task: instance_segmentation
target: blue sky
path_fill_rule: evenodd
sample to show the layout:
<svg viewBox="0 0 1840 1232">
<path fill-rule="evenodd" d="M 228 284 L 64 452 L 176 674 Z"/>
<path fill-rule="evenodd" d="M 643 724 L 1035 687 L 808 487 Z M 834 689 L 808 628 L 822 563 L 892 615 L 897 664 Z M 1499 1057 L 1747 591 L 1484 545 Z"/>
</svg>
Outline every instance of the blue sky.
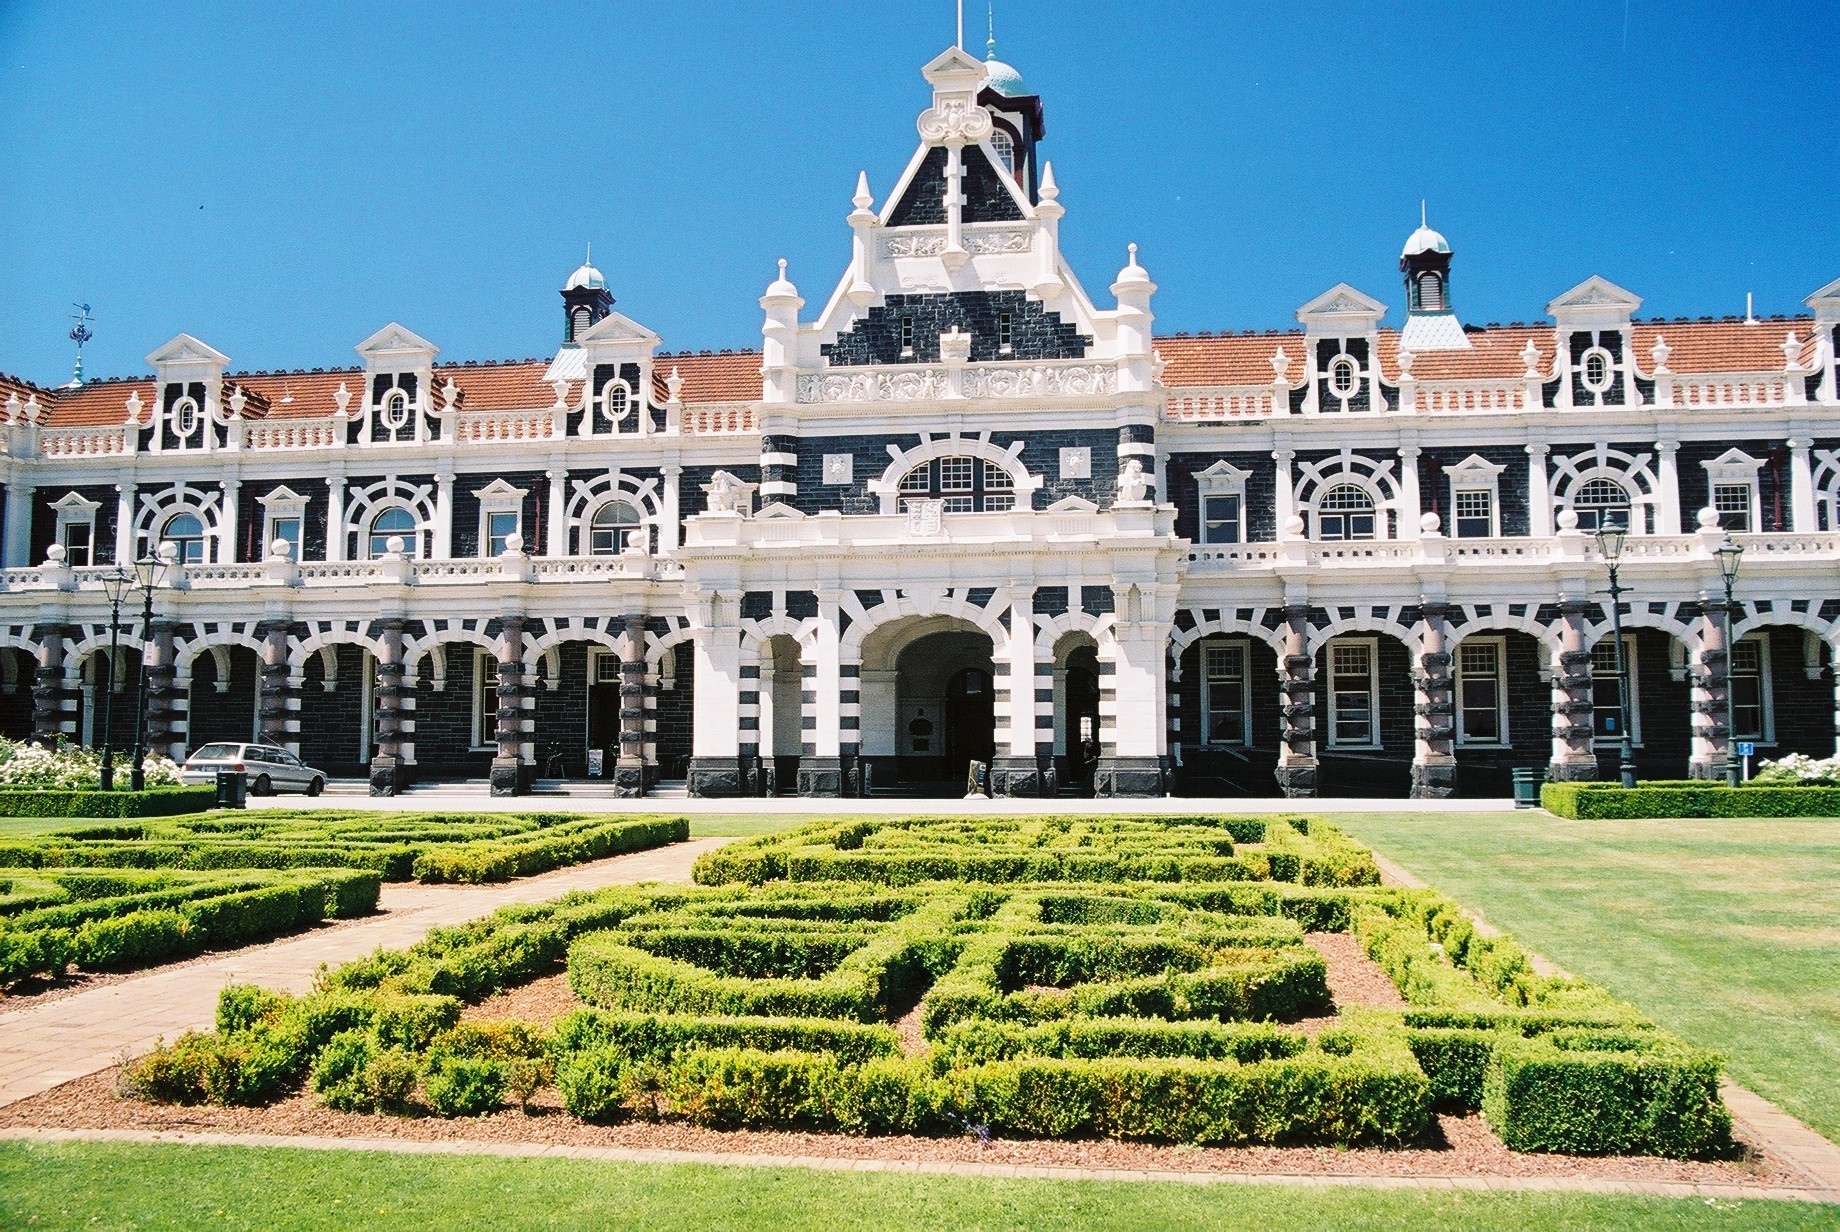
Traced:
<svg viewBox="0 0 1840 1232">
<path fill-rule="evenodd" d="M 881 200 L 912 150 L 927 91 L 917 69 L 952 40 L 953 8 L 944 0 L 509 4 L 0 3 L 0 369 L 45 382 L 69 375 L 68 304 L 87 300 L 97 315 L 91 375 L 141 373 L 146 354 L 181 329 L 205 339 L 246 369 L 354 363 L 353 345 L 393 318 L 435 341 L 449 360 L 549 355 L 560 337 L 559 287 L 589 241 L 624 311 L 661 332 L 669 349 L 758 346 L 758 297 L 782 255 L 813 309 L 828 294 L 848 254 L 847 210 L 859 167 Z M 1344 279 L 1402 310 L 1396 256 L 1424 198 L 1457 252 L 1452 293 L 1465 320 L 1541 320 L 1547 299 L 1596 272 L 1646 297 L 1643 315 L 1741 314 L 1749 290 L 1760 314 L 1799 311 L 1802 297 L 1840 273 L 1840 232 L 1832 204 L 1840 153 L 1840 111 L 1830 93 L 1840 7 L 1830 3 L 1269 3 L 999 0 L 998 49 L 1044 98 L 1070 259 L 1100 301 L 1131 240 L 1158 282 L 1159 331 L 1290 326 L 1297 305 Z M 982 55 L 984 8 L 973 1 L 967 42 Z"/>
</svg>

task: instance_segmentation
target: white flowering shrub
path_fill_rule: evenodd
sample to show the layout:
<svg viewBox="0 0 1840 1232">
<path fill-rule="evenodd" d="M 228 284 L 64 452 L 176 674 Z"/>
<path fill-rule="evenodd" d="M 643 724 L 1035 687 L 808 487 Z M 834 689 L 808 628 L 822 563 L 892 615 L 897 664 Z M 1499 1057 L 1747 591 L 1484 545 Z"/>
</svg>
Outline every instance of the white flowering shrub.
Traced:
<svg viewBox="0 0 1840 1232">
<path fill-rule="evenodd" d="M 1818 759 L 1801 754 L 1790 754 L 1782 758 L 1763 761 L 1751 779 L 1752 783 L 1774 785 L 1840 785 L 1840 756 Z"/>
<path fill-rule="evenodd" d="M 0 738 L 0 788 L 93 791 L 100 788 L 101 754 L 99 750 L 61 744 L 54 750 L 35 744 Z M 179 767 L 165 756 L 149 753 L 144 761 L 145 786 L 149 787 L 180 786 Z M 117 757 L 117 788 L 126 788 L 130 770 L 128 759 Z"/>
</svg>

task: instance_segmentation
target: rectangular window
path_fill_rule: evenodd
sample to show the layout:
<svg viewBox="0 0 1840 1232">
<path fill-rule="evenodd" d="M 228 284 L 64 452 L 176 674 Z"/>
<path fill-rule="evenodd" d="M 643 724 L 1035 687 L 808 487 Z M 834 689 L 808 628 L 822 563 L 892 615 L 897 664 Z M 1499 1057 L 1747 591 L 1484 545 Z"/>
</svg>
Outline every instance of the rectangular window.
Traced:
<svg viewBox="0 0 1840 1232">
<path fill-rule="evenodd" d="M 270 518 L 267 529 L 266 542 L 261 546 L 265 557 L 276 540 L 285 540 L 289 545 L 289 558 L 297 563 L 300 559 L 301 541 L 301 518 L 292 516 Z"/>
<path fill-rule="evenodd" d="M 1458 704 L 1458 743 L 1468 745 L 1502 745 L 1508 743 L 1506 706 L 1505 647 L 1501 640 L 1471 638 L 1460 644 L 1457 655 L 1455 684 Z"/>
<path fill-rule="evenodd" d="M 1245 746 L 1250 744 L 1249 701 L 1247 662 L 1247 644 L 1242 642 L 1208 641 L 1202 645 L 1203 721 L 1202 744 L 1212 746 Z"/>
<path fill-rule="evenodd" d="M 1622 697 L 1622 683 L 1617 676 L 1615 643 L 1611 637 L 1605 637 L 1592 649 L 1591 668 L 1593 680 L 1593 730 L 1596 740 L 1613 743 L 1620 742 L 1623 737 L 1620 701 Z M 1629 683 L 1628 710 L 1629 737 L 1632 743 L 1640 743 L 1639 695 L 1636 684 L 1635 637 L 1625 634 L 1623 651 L 1625 668 Z"/>
<path fill-rule="evenodd" d="M 900 317 L 899 336 L 900 348 L 904 355 L 912 355 L 914 343 L 914 322 L 911 316 Z"/>
<path fill-rule="evenodd" d="M 1242 542 L 1242 499 L 1238 494 L 1204 496 L 1202 502 L 1203 527 L 1202 542 L 1209 544 L 1234 544 Z"/>
<path fill-rule="evenodd" d="M 963 491 L 968 492 L 973 490 L 976 458 L 959 456 L 939 459 L 939 475 L 940 491 L 945 492 Z"/>
<path fill-rule="evenodd" d="M 1771 743 L 1769 695 L 1770 686 L 1767 644 L 1760 638 L 1745 638 L 1738 641 L 1732 651 L 1730 674 L 1733 732 L 1733 738 L 1740 741 Z"/>
<path fill-rule="evenodd" d="M 1718 515 L 1720 527 L 1726 531 L 1744 533 L 1753 530 L 1752 516 L 1751 487 L 1747 484 L 1719 484 L 1712 487 L 1712 506 Z"/>
<path fill-rule="evenodd" d="M 491 653 L 482 649 L 476 651 L 473 702 L 472 744 L 475 749 L 497 749 L 497 722 L 496 713 L 498 706 L 497 685 L 498 681 L 497 660 Z"/>
<path fill-rule="evenodd" d="M 1379 743 L 1377 717 L 1376 645 L 1366 640 L 1335 640 L 1328 645 L 1329 671 L 1330 747 L 1377 747 Z"/>
<path fill-rule="evenodd" d="M 619 684 L 621 680 L 621 662 L 617 654 L 610 651 L 603 650 L 595 653 L 593 679 L 596 684 Z"/>
<path fill-rule="evenodd" d="M 519 530 L 520 514 L 514 511 L 487 513 L 486 519 L 487 555 L 491 557 L 501 556 L 506 552 L 508 545 L 508 537 Z"/>
<path fill-rule="evenodd" d="M 1495 534 L 1493 493 L 1487 490 L 1457 490 L 1454 495 L 1455 536 L 1462 538 L 1474 538 L 1491 537 Z"/>
<path fill-rule="evenodd" d="M 61 528 L 61 544 L 65 550 L 65 563 L 72 568 L 88 567 L 92 562 L 92 549 L 94 529 L 93 522 L 65 522 Z"/>
<path fill-rule="evenodd" d="M 1012 315 L 1008 312 L 1001 312 L 998 319 L 998 337 L 1000 353 L 1008 353 L 1013 350 Z"/>
</svg>

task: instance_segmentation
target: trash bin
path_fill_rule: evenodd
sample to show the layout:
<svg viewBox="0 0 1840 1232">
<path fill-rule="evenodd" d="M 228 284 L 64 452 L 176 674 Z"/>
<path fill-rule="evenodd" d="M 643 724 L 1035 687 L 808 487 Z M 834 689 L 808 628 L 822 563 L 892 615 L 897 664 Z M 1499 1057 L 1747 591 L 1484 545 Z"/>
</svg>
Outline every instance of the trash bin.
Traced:
<svg viewBox="0 0 1840 1232">
<path fill-rule="evenodd" d="M 220 771 L 216 775 L 216 805 L 221 808 L 246 808 L 247 776 L 244 772 Z"/>
<path fill-rule="evenodd" d="M 1514 804 L 1517 809 L 1540 807 L 1541 786 L 1545 778 L 1545 767 L 1517 767 L 1512 770 Z"/>
</svg>

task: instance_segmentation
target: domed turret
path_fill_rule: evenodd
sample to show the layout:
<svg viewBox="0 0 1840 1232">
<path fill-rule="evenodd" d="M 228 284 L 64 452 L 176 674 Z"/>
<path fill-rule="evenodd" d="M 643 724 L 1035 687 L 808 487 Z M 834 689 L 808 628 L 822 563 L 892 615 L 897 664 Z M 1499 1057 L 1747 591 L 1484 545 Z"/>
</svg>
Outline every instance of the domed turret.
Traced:
<svg viewBox="0 0 1840 1232">
<path fill-rule="evenodd" d="M 1404 244 L 1399 267 L 1405 278 L 1408 314 L 1401 336 L 1401 348 L 1412 353 L 1445 350 L 1469 349 L 1470 344 L 1451 306 L 1448 284 L 1452 250 L 1444 235 L 1429 227 L 1421 202 L 1421 223 Z"/>
<path fill-rule="evenodd" d="M 997 58 L 994 31 L 987 41 L 987 49 L 985 86 L 1006 97 L 1024 97 L 1031 94 L 1018 70 Z"/>
<path fill-rule="evenodd" d="M 585 262 L 570 275 L 561 293 L 565 303 L 565 345 L 576 343 L 583 334 L 608 315 L 615 301 L 607 289 L 603 274 L 592 264 L 590 244 Z"/>
</svg>

